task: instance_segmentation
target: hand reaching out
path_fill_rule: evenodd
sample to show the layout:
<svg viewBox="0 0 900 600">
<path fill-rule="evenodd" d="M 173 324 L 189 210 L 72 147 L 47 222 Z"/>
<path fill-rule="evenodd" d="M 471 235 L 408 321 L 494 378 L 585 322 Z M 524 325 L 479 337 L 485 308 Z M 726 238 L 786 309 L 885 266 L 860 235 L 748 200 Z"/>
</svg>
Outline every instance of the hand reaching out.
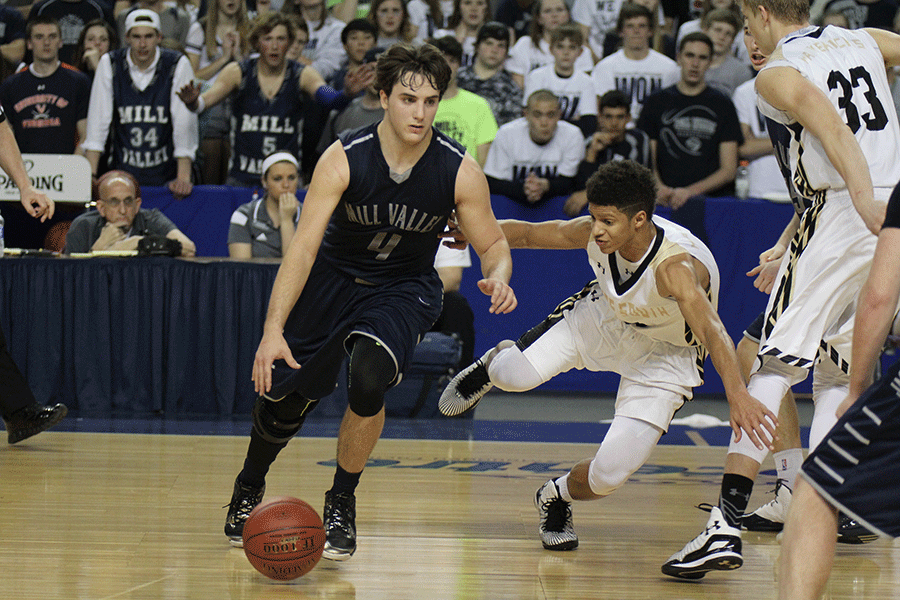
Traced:
<svg viewBox="0 0 900 600">
<path fill-rule="evenodd" d="M 759 258 L 759 265 L 745 274 L 750 277 L 755 277 L 754 286 L 759 290 L 767 294 L 771 293 L 784 252 L 784 247 L 779 244 L 777 244 L 770 249 L 762 253 Z"/>
<path fill-rule="evenodd" d="M 191 111 L 196 111 L 199 105 L 198 100 L 200 96 L 201 85 L 197 82 L 192 81 L 183 86 L 177 93 L 179 97 Z"/>
<path fill-rule="evenodd" d="M 375 79 L 375 63 L 369 63 L 349 68 L 344 81 L 344 87 L 348 96 L 354 96 L 373 83 Z"/>
</svg>

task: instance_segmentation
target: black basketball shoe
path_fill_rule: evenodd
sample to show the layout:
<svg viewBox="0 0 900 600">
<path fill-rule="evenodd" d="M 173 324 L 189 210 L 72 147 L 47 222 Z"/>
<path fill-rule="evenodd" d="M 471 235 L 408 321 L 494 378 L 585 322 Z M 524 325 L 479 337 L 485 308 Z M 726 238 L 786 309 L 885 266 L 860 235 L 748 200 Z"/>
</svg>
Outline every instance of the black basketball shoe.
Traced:
<svg viewBox="0 0 900 600">
<path fill-rule="evenodd" d="M 350 492 L 344 492 L 336 493 L 328 490 L 325 495 L 325 504 L 323 512 L 326 541 L 323 553 L 323 557 L 330 560 L 339 561 L 346 561 L 352 556 L 356 549 L 355 504 L 355 496 Z"/>
<path fill-rule="evenodd" d="M 744 516 L 741 522 L 742 528 L 749 531 L 762 532 L 778 532 L 782 531 L 787 514 L 792 498 L 792 491 L 780 478 L 776 483 L 774 492 L 775 498 L 751 513 Z"/>
<path fill-rule="evenodd" d="M 872 542 L 878 539 L 878 535 L 872 532 L 856 521 L 843 513 L 839 513 L 838 532 L 837 542 L 845 544 L 863 544 Z"/>
<path fill-rule="evenodd" d="M 257 488 L 242 484 L 236 477 L 232 498 L 228 506 L 228 511 L 224 528 L 225 533 L 232 545 L 236 547 L 243 547 L 242 537 L 244 525 L 250 513 L 262 500 L 265 490 L 265 485 Z"/>
<path fill-rule="evenodd" d="M 493 387 L 486 366 L 482 357 L 458 373 L 450 382 L 442 394 L 439 401 L 439 411 L 446 416 L 458 416 L 474 408 L 483 396 Z"/>
<path fill-rule="evenodd" d="M 743 562 L 740 529 L 728 525 L 719 507 L 714 506 L 704 531 L 691 541 L 679 552 L 671 556 L 661 569 L 663 574 L 684 579 L 701 579 L 711 570 L 730 570 L 739 568 Z"/>
<path fill-rule="evenodd" d="M 560 497 L 559 491 L 555 481 L 551 479 L 539 488 L 535 495 L 535 505 L 538 511 L 540 520 L 539 529 L 542 544 L 545 549 L 559 551 L 572 550 L 578 547 L 578 539 L 574 529 L 572 517 L 571 504 Z"/>
<path fill-rule="evenodd" d="M 8 434 L 8 443 L 13 444 L 38 434 L 58 424 L 66 415 L 68 411 L 66 406 L 62 404 L 57 404 L 53 406 L 43 406 L 36 403 L 32 405 L 18 410 L 4 420 Z"/>
</svg>

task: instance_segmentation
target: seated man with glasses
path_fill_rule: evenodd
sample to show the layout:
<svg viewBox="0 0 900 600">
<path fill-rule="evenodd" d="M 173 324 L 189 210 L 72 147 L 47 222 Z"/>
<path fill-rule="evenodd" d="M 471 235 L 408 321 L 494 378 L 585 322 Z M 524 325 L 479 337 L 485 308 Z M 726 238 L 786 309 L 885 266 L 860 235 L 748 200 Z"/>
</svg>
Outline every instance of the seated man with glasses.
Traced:
<svg viewBox="0 0 900 600">
<path fill-rule="evenodd" d="M 99 180 L 96 189 L 96 210 L 85 213 L 73 220 L 66 237 L 65 253 L 86 253 L 94 251 L 119 251 L 136 250 L 139 241 L 145 236 L 163 236 L 180 241 L 182 248 L 181 255 L 187 257 L 195 256 L 195 244 L 157 209 L 140 209 L 141 201 L 139 184 L 131 174 L 117 169 L 104 174 Z"/>
</svg>

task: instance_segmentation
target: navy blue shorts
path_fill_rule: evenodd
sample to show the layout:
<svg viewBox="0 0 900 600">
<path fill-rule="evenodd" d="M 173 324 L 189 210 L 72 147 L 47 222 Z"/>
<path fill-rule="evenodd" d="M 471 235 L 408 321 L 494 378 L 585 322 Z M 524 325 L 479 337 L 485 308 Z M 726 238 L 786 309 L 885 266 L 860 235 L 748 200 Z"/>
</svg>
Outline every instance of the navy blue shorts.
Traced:
<svg viewBox="0 0 900 600">
<path fill-rule="evenodd" d="M 866 391 L 842 417 L 801 467 L 801 474 L 828 502 L 875 533 L 895 537 L 900 536 L 900 394 L 899 361 L 877 382 Z"/>
<path fill-rule="evenodd" d="M 759 344 L 760 340 L 761 340 L 763 324 L 765 319 L 765 310 L 758 315 L 758 317 L 743 331 L 743 336 Z"/>
<path fill-rule="evenodd" d="M 326 260 L 316 259 L 306 284 L 285 325 L 284 336 L 301 368 L 296 371 L 280 360 L 274 363 L 272 389 L 266 395 L 275 400 L 295 391 L 309 399 L 319 399 L 334 391 L 339 370 L 349 350 L 348 341 L 358 335 L 368 336 L 379 342 L 394 359 L 396 370 L 392 383 L 396 384 L 408 366 L 417 343 L 439 317 L 442 309 L 443 290 L 441 282 L 435 270 L 423 275 L 397 279 L 389 284 L 373 285 L 362 283 L 335 269 Z"/>
</svg>

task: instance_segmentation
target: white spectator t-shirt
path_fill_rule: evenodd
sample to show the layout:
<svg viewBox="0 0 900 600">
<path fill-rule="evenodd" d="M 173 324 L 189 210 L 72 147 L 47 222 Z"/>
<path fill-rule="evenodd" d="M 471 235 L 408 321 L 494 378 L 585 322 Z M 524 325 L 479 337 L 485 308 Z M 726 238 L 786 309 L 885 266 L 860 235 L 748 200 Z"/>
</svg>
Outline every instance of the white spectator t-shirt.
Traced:
<svg viewBox="0 0 900 600">
<path fill-rule="evenodd" d="M 578 126 L 563 121 L 559 121 L 554 137 L 545 145 L 538 145 L 530 138 L 528 123 L 524 116 L 500 127 L 489 151 L 484 169 L 485 174 L 496 179 L 511 181 L 524 181 L 529 172 L 533 172 L 538 176 L 544 178 L 563 176 L 574 177 L 584 156 L 584 138 Z"/>
<path fill-rule="evenodd" d="M 572 6 L 572 20 L 577 23 L 588 27 L 590 32 L 588 43 L 598 58 L 604 56 L 604 40 L 607 33 L 615 32 L 619 13 L 625 0 L 575 0 Z"/>
<path fill-rule="evenodd" d="M 601 96 L 610 90 L 618 89 L 631 99 L 631 112 L 633 120 L 637 120 L 644 99 L 652 93 L 675 84 L 680 78 L 680 69 L 676 62 L 659 52 L 651 49 L 645 59 L 635 60 L 626 57 L 624 50 L 619 50 L 597 63 L 592 72 L 592 78 L 597 95 Z"/>
<path fill-rule="evenodd" d="M 460 65 L 463 66 L 469 66 L 473 64 L 475 56 L 475 46 L 476 36 L 470 36 L 466 38 L 462 44 L 463 53 Z M 448 36 L 452 37 L 456 40 L 456 34 L 454 30 L 450 29 L 441 29 L 434 31 L 433 36 L 436 39 Z"/>
<path fill-rule="evenodd" d="M 430 8 L 423 0 L 410 0 L 407 5 L 407 10 L 411 24 L 417 27 L 417 32 L 413 43 L 419 44 L 432 37 L 436 30 L 446 27 L 447 20 L 453 11 L 453 0 L 441 0 L 440 4 L 443 20 L 437 27 L 431 17 Z"/>
<path fill-rule="evenodd" d="M 784 202 L 791 200 L 785 181 L 776 158 L 773 153 L 751 160 L 748 167 L 750 185 L 749 190 L 749 196 L 753 198 L 761 198 Z M 754 137 L 769 139 L 765 119 L 759 111 L 757 105 L 757 95 L 755 89 L 755 80 L 751 79 L 741 85 L 736 89 L 732 99 L 737 111 L 739 122 L 748 125 Z"/>
<path fill-rule="evenodd" d="M 597 115 L 596 91 L 590 76 L 576 70 L 570 77 L 562 77 L 557 74 L 553 65 L 548 65 L 534 70 L 526 75 L 524 88 L 523 105 L 527 105 L 527 99 L 532 92 L 542 89 L 546 89 L 559 96 L 563 120 L 574 122 L 584 115 Z"/>
<path fill-rule="evenodd" d="M 522 36 L 514 45 L 510 52 L 505 65 L 506 70 L 513 74 L 524 75 L 537 68 L 548 65 L 553 65 L 555 60 L 550 51 L 550 46 L 548 41 L 541 39 L 537 48 L 534 45 L 530 36 Z M 590 72 L 593 66 L 590 50 L 586 46 L 576 61 L 575 66 L 576 71 Z"/>
<path fill-rule="evenodd" d="M 347 59 L 346 52 L 341 41 L 341 33 L 346 24 L 340 20 L 328 15 L 320 29 L 316 29 L 317 23 L 307 22 L 309 33 L 309 40 L 302 52 L 302 56 L 311 60 L 313 68 L 326 80 L 338 70 Z"/>
</svg>

